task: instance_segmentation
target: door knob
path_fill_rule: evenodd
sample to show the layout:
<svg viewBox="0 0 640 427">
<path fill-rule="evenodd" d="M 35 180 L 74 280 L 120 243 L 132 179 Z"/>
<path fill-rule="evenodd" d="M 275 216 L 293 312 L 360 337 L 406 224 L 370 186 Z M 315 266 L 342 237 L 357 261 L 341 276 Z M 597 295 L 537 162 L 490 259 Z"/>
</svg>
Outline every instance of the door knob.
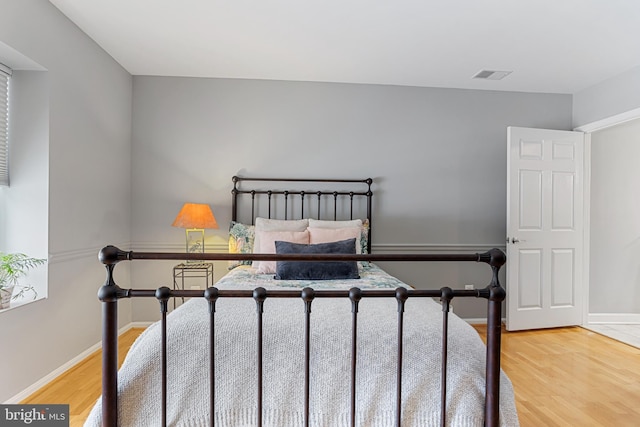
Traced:
<svg viewBox="0 0 640 427">
<path fill-rule="evenodd" d="M 518 238 L 514 237 L 511 238 L 511 243 L 516 244 L 514 243 L 518 243 L 521 241 Z"/>
</svg>

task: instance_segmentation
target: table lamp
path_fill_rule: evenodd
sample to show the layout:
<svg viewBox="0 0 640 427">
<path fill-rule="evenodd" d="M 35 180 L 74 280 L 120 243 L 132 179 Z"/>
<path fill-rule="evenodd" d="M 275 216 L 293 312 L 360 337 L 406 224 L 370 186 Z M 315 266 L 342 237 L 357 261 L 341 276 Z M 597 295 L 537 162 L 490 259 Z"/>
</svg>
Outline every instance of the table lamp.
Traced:
<svg viewBox="0 0 640 427">
<path fill-rule="evenodd" d="M 173 227 L 185 228 L 186 234 L 186 253 L 205 253 L 204 249 L 205 243 L 204 239 L 205 235 L 205 229 L 217 229 L 218 225 L 210 207 L 208 204 L 185 203 L 176 217 L 172 225 Z"/>
</svg>

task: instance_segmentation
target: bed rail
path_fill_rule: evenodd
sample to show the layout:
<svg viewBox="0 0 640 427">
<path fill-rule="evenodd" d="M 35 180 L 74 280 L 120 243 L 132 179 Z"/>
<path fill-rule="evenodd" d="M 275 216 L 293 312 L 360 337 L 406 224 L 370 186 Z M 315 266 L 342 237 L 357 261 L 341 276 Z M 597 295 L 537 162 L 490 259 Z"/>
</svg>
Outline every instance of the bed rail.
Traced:
<svg viewBox="0 0 640 427">
<path fill-rule="evenodd" d="M 351 425 L 355 426 L 356 391 L 355 387 L 358 304 L 362 298 L 395 298 L 398 303 L 398 345 L 396 423 L 400 427 L 401 415 L 403 314 L 405 301 L 410 298 L 423 297 L 439 298 L 442 302 L 443 320 L 441 388 L 441 426 L 446 425 L 446 386 L 448 313 L 452 299 L 463 297 L 483 298 L 488 301 L 487 318 L 486 382 L 485 399 L 485 426 L 499 426 L 500 359 L 502 303 L 505 298 L 505 290 L 501 287 L 498 277 L 499 270 L 506 261 L 506 255 L 499 249 L 493 249 L 485 253 L 464 255 L 458 254 L 372 254 L 350 255 L 326 254 L 305 255 L 299 254 L 218 254 L 210 253 L 196 254 L 123 251 L 113 246 L 107 246 L 100 251 L 99 258 L 106 268 L 107 274 L 106 282 L 100 289 L 98 295 L 103 304 L 103 347 L 102 420 L 103 426 L 118 426 L 117 365 L 118 337 L 117 302 L 121 298 L 150 297 L 159 299 L 162 316 L 162 381 L 163 425 L 166 425 L 166 399 L 167 393 L 166 370 L 166 325 L 169 299 L 176 297 L 204 297 L 209 302 L 210 322 L 210 385 L 211 425 L 214 426 L 215 367 L 213 355 L 215 346 L 215 304 L 221 298 L 252 298 L 256 301 L 258 337 L 258 353 L 257 418 L 261 426 L 262 402 L 262 321 L 263 303 L 268 298 L 301 298 L 304 304 L 305 316 L 305 425 L 309 426 L 309 350 L 311 307 L 315 298 L 350 298 L 352 305 Z M 226 260 L 297 261 L 377 261 L 428 262 L 432 261 L 449 262 L 482 262 L 488 264 L 492 271 L 491 281 L 486 288 L 473 290 L 456 290 L 446 287 L 435 290 L 408 290 L 401 288 L 394 290 L 363 290 L 355 287 L 350 290 L 315 290 L 308 288 L 301 290 L 267 290 L 260 288 L 253 290 L 220 290 L 214 287 L 202 291 L 194 290 L 172 290 L 166 287 L 155 289 L 122 289 L 115 283 L 113 273 L 118 262 L 128 260 L 199 260 L 222 261 Z"/>
</svg>

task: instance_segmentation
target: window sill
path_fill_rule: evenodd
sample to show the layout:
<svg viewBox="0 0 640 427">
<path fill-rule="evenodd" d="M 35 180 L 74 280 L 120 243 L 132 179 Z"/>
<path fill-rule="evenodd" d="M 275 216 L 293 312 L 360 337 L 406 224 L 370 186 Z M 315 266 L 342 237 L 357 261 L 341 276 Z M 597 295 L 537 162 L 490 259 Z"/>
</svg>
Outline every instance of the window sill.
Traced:
<svg viewBox="0 0 640 427">
<path fill-rule="evenodd" d="M 46 299 L 46 297 L 44 296 L 39 296 L 34 299 L 20 299 L 15 301 L 11 301 L 10 306 L 6 308 L 0 309 L 0 313 L 8 312 L 9 311 L 29 304 L 42 300 Z"/>
</svg>

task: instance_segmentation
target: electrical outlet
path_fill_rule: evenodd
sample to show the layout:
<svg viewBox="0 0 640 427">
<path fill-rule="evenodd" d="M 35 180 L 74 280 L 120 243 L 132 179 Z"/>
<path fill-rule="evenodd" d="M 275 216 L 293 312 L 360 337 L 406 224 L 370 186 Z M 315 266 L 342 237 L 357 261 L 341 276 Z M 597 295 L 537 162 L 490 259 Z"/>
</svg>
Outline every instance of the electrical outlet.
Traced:
<svg viewBox="0 0 640 427">
<path fill-rule="evenodd" d="M 466 289 L 464 290 L 474 290 L 475 288 L 473 284 L 466 284 L 464 288 Z"/>
</svg>

